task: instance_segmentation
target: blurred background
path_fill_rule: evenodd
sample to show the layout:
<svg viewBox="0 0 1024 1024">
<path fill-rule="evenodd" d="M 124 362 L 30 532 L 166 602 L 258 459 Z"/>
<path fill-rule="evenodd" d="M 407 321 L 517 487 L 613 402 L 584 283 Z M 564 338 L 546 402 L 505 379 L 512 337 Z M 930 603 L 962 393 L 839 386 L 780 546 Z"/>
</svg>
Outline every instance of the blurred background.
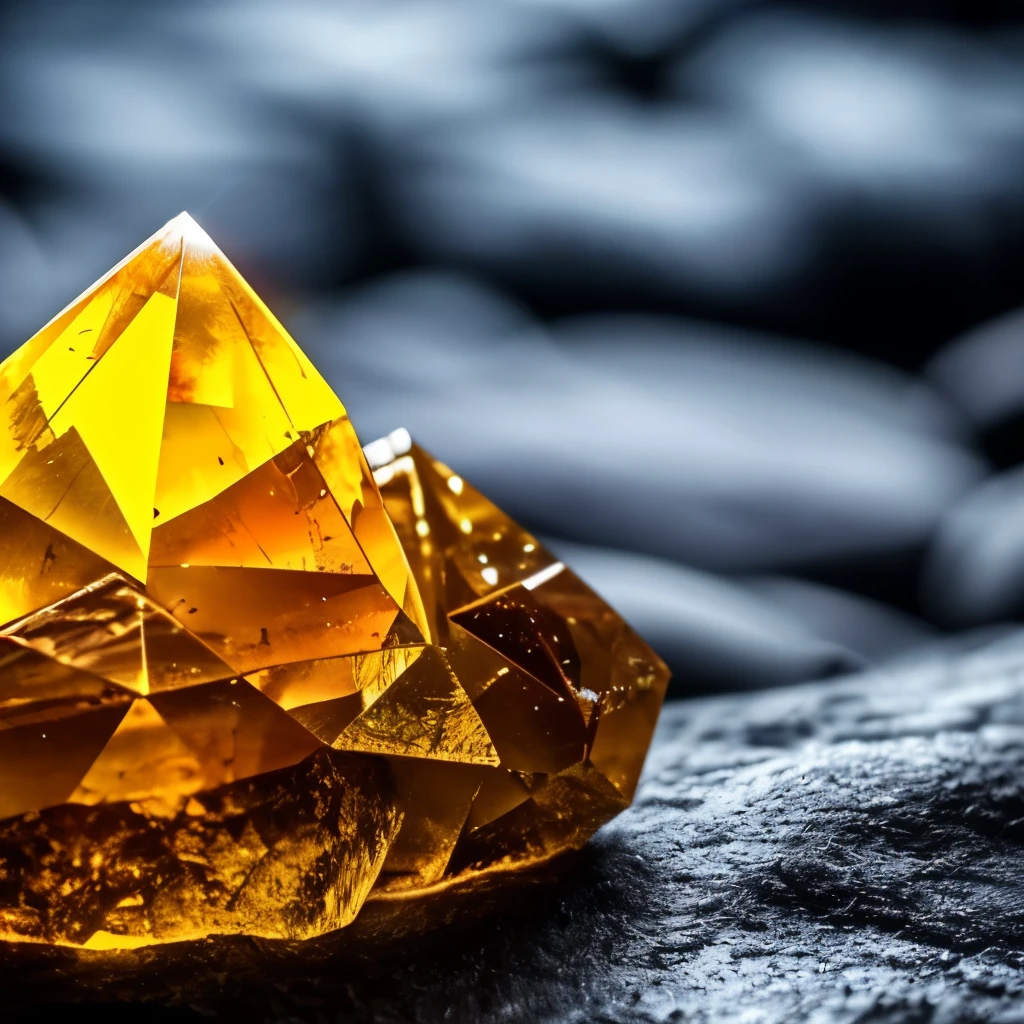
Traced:
<svg viewBox="0 0 1024 1024">
<path fill-rule="evenodd" d="M 819 678 L 987 637 L 1024 615 L 1024 310 L 1024 186 L 1024 0 L 488 0 L 178 0 L 174 3 L 7 1 L 0 18 L 0 354 L 6 354 L 167 219 L 186 208 L 204 225 L 336 386 L 365 442 L 400 426 L 545 538 L 641 630 L 675 669 L 674 696 Z"/>
</svg>

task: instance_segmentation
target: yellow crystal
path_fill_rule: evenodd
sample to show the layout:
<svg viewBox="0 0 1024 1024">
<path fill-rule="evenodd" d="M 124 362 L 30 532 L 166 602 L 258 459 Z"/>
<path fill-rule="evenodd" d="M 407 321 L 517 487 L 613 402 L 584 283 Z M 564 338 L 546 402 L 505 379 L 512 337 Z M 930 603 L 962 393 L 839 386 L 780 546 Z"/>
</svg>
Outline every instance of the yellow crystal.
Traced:
<svg viewBox="0 0 1024 1024">
<path fill-rule="evenodd" d="M 403 898 L 499 870 L 522 869 L 579 845 L 631 800 L 668 680 L 664 665 L 604 602 L 481 494 L 398 432 L 363 452 L 340 401 L 288 334 L 197 224 L 183 213 L 128 257 L 0 365 L 0 938 L 111 948 L 229 933 L 300 939 L 351 923 L 366 899 Z"/>
</svg>

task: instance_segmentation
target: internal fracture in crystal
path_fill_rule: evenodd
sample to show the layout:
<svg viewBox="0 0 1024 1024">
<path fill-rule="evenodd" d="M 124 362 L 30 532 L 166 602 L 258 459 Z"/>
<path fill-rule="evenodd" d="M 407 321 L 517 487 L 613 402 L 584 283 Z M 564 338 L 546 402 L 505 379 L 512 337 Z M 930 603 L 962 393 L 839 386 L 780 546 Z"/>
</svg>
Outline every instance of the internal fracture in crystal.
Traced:
<svg viewBox="0 0 1024 1024">
<path fill-rule="evenodd" d="M 112 948 L 230 933 L 301 939 L 347 925 L 367 899 L 402 898 L 499 870 L 521 870 L 581 844 L 632 798 L 667 683 L 667 669 L 616 613 L 527 533 L 458 476 L 396 432 L 363 451 L 342 404 L 289 335 L 197 224 L 182 213 L 87 291 L 0 366 L 0 938 Z"/>
</svg>

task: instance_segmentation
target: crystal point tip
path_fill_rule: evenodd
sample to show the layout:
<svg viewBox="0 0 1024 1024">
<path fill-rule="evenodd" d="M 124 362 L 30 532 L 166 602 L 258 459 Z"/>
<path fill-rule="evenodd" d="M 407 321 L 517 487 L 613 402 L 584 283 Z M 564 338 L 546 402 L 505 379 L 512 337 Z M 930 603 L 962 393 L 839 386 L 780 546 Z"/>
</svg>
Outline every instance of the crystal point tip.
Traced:
<svg viewBox="0 0 1024 1024">
<path fill-rule="evenodd" d="M 218 248 L 211 237 L 192 215 L 187 211 L 183 211 L 168 221 L 162 230 L 166 232 L 181 233 L 188 243 L 194 245 L 200 245 L 212 249 Z"/>
</svg>

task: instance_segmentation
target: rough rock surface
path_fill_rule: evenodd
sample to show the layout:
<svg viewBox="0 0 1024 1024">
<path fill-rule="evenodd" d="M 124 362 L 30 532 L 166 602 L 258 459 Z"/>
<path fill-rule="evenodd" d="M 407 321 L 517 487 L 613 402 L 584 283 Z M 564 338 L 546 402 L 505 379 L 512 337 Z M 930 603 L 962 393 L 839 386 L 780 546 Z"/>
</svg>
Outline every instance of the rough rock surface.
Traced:
<svg viewBox="0 0 1024 1024">
<path fill-rule="evenodd" d="M 1024 992 L 1024 639 L 1018 635 L 975 651 L 942 651 L 878 672 L 831 683 L 668 705 L 636 803 L 578 856 L 519 883 L 403 904 L 375 904 L 347 931 L 302 947 L 232 938 L 111 955 L 22 947 L 0 950 L 0 1001 L 7 1021 L 71 1003 L 102 1012 L 106 1021 L 242 1018 L 254 1021 L 813 1021 L 886 1022 L 1021 1021 Z"/>
</svg>

